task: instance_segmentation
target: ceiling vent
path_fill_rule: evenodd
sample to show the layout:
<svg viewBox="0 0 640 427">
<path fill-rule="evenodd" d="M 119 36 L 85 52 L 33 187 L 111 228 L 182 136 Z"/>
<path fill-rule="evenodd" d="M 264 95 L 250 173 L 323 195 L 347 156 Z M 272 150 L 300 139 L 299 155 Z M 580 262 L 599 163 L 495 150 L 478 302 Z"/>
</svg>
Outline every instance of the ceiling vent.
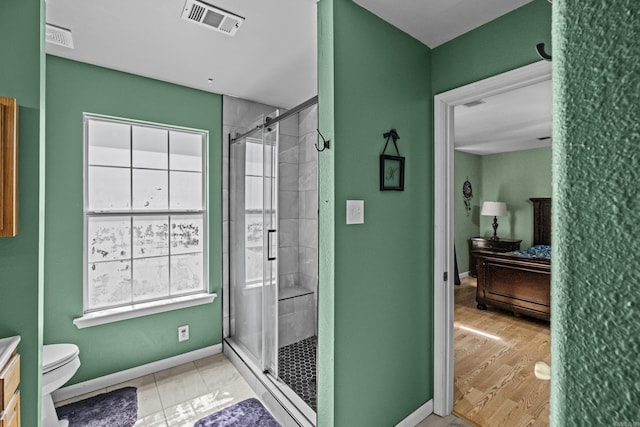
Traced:
<svg viewBox="0 0 640 427">
<path fill-rule="evenodd" d="M 46 41 L 53 44 L 73 49 L 74 45 L 71 31 L 67 29 L 63 28 L 47 23 L 46 26 Z"/>
<path fill-rule="evenodd" d="M 234 36 L 244 21 L 244 18 L 224 10 L 217 8 L 196 0 L 187 0 L 182 15 L 182 19 L 199 24 L 208 28 L 221 32 L 230 36 Z"/>
<path fill-rule="evenodd" d="M 484 104 L 487 102 L 483 100 L 475 100 L 477 101 L 473 101 L 463 104 L 466 107 L 473 107 Z"/>
</svg>

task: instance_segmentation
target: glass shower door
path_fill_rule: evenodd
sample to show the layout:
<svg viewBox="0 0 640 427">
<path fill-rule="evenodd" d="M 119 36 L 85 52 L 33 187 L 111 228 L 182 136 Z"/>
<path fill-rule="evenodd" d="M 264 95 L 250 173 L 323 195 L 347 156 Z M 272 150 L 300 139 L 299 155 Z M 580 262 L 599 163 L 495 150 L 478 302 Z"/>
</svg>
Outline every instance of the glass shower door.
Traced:
<svg viewBox="0 0 640 427">
<path fill-rule="evenodd" d="M 277 375 L 277 300 L 278 296 L 277 265 L 277 223 L 277 152 L 278 138 L 277 125 L 268 129 L 259 129 L 242 139 L 233 143 L 230 148 L 230 274 L 230 335 L 262 369 Z M 264 116 L 260 116 L 254 127 L 264 122 Z"/>
<path fill-rule="evenodd" d="M 265 344 L 263 354 L 264 368 L 277 378 L 278 374 L 278 235 L 278 143 L 279 126 L 276 122 L 275 126 L 265 127 L 263 131 L 263 143 L 264 177 L 263 181 L 264 219 L 264 225 L 266 230 L 264 267 L 263 272 L 264 294 L 263 317 L 263 339 Z"/>
</svg>

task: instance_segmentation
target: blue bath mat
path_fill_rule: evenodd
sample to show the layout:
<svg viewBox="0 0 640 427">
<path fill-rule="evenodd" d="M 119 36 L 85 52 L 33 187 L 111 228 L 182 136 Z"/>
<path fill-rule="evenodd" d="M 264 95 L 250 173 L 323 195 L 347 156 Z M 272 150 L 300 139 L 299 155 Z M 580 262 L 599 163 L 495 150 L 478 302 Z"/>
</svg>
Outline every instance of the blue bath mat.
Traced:
<svg viewBox="0 0 640 427">
<path fill-rule="evenodd" d="M 135 387 L 126 387 L 106 393 L 105 393 L 76 402 L 56 408 L 59 419 L 69 419 L 69 427 L 131 427 L 137 422 L 137 396 Z"/>
<path fill-rule="evenodd" d="M 194 427 L 282 427 L 266 409 L 260 401 L 254 398 L 250 398 L 233 405 L 197 421 Z"/>
</svg>

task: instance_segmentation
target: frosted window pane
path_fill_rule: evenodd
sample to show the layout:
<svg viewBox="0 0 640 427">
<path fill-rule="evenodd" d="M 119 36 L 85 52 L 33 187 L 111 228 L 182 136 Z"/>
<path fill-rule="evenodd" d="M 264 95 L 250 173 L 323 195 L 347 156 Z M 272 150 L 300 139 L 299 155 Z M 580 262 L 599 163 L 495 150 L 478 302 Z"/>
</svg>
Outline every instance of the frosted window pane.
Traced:
<svg viewBox="0 0 640 427">
<path fill-rule="evenodd" d="M 245 235 L 247 247 L 258 247 L 262 248 L 263 242 L 263 228 L 264 230 L 263 221 L 263 216 L 261 212 L 255 213 L 247 213 L 245 216 L 246 231 Z"/>
<path fill-rule="evenodd" d="M 133 159 L 133 167 L 160 169 L 167 169 L 168 165 L 168 130 L 138 126 L 133 126 L 133 151 L 132 155 Z"/>
<path fill-rule="evenodd" d="M 88 206 L 89 210 L 129 210 L 131 197 L 130 192 L 130 169 L 90 166 L 88 172 Z"/>
<path fill-rule="evenodd" d="M 263 176 L 268 177 L 273 177 L 273 170 L 276 165 L 274 164 L 275 148 L 275 144 L 269 144 L 266 140 L 263 146 Z"/>
<path fill-rule="evenodd" d="M 202 191 L 202 174 L 190 172 L 170 172 L 170 190 L 171 194 L 170 201 L 170 208 L 174 209 L 189 210 L 187 209 L 199 210 L 203 208 Z"/>
<path fill-rule="evenodd" d="M 168 205 L 167 178 L 167 171 L 145 170 L 133 169 L 133 209 L 161 209 L 166 210 Z"/>
<path fill-rule="evenodd" d="M 263 172 L 263 150 L 262 143 L 249 142 L 248 138 L 246 146 L 246 156 L 245 171 L 246 175 L 262 176 Z"/>
<path fill-rule="evenodd" d="M 92 309 L 125 304 L 130 303 L 131 299 L 131 270 L 130 261 L 112 261 L 101 263 L 90 263 L 88 267 L 88 297 L 89 305 Z"/>
<path fill-rule="evenodd" d="M 88 229 L 88 262 L 119 260 L 129 258 L 131 254 L 130 241 L 130 217 L 98 217 L 100 218 L 89 217 L 87 225 Z"/>
<path fill-rule="evenodd" d="M 263 184 L 263 179 L 260 177 L 255 177 L 247 176 L 245 180 L 245 209 L 248 211 L 257 211 L 261 212 L 263 209 L 263 197 L 264 193 Z"/>
<path fill-rule="evenodd" d="M 156 299 L 169 296 L 169 257 L 156 257 L 152 258 L 137 259 L 133 261 L 133 298 L 134 302 Z"/>
<path fill-rule="evenodd" d="M 170 132 L 170 169 L 176 170 L 202 171 L 202 167 L 203 161 L 202 157 L 203 139 L 202 135 L 183 132 Z"/>
<path fill-rule="evenodd" d="M 99 310 L 147 301 L 154 301 L 204 290 L 206 282 L 204 275 L 206 222 L 203 212 L 205 208 L 205 139 L 204 134 L 136 123 L 104 121 L 87 116 L 85 147 L 87 159 L 85 169 L 86 273 L 85 294 L 88 310 Z"/>
<path fill-rule="evenodd" d="M 245 268 L 246 280 L 248 283 L 256 281 L 261 281 L 263 278 L 263 265 L 264 259 L 263 254 L 263 250 L 262 246 L 258 247 L 251 247 L 246 249 L 245 254 Z"/>
<path fill-rule="evenodd" d="M 161 216 L 157 217 L 133 217 L 133 254 L 134 258 L 167 255 L 169 254 L 169 220 L 168 216 Z"/>
<path fill-rule="evenodd" d="M 171 257 L 171 294 L 174 295 L 189 293 L 203 289 L 203 258 L 202 254 L 188 254 L 186 255 L 176 255 Z"/>
<path fill-rule="evenodd" d="M 198 252 L 203 252 L 203 216 L 177 216 L 175 215 L 171 217 L 171 254 L 178 254 Z"/>
<path fill-rule="evenodd" d="M 124 124 L 91 120 L 88 123 L 88 162 L 92 165 L 115 166 L 122 166 L 126 167 L 130 166 L 130 126 Z"/>
</svg>

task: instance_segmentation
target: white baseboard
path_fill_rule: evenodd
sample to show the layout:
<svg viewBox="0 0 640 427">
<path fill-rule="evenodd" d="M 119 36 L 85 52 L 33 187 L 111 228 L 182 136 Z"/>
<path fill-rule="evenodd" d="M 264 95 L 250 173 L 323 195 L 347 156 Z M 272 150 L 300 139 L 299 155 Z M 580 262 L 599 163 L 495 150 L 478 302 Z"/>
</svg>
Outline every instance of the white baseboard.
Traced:
<svg viewBox="0 0 640 427">
<path fill-rule="evenodd" d="M 433 413 L 433 400 L 429 400 L 408 416 L 396 425 L 395 427 L 414 427 L 417 425 L 431 414 Z"/>
<path fill-rule="evenodd" d="M 461 279 L 464 278 L 468 277 L 470 274 L 470 272 L 468 271 L 465 272 L 461 273 L 460 272 L 459 276 Z"/>
<path fill-rule="evenodd" d="M 167 369 L 220 353 L 222 352 L 222 343 L 196 350 L 178 355 L 107 375 L 59 389 L 52 393 L 53 402 L 58 402 L 101 389 L 105 388 L 143 376 Z"/>
</svg>

